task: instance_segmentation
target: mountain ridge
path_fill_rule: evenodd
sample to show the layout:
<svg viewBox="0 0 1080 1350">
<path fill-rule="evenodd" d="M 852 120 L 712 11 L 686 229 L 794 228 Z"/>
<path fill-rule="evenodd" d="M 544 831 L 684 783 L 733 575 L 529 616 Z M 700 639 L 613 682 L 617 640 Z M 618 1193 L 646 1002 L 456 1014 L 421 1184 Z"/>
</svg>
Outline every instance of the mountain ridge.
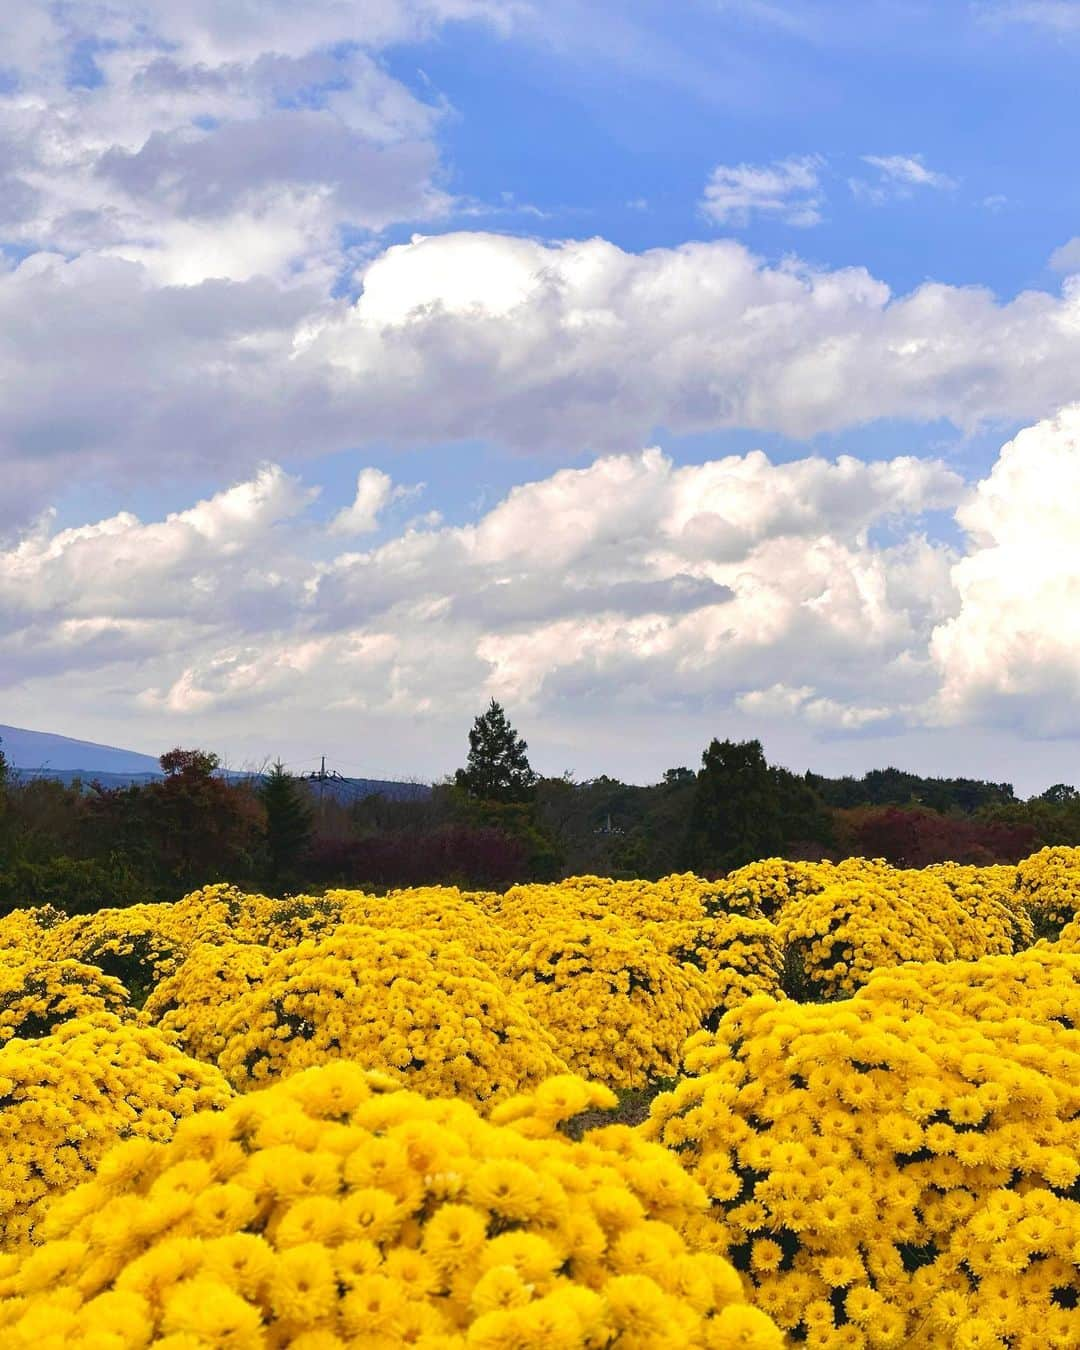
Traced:
<svg viewBox="0 0 1080 1350">
<path fill-rule="evenodd" d="M 88 773 L 145 774 L 160 775 L 158 757 L 117 747 L 57 734 L 0 724 L 0 747 L 11 766 L 23 772 L 52 774 L 79 771 Z"/>
<path fill-rule="evenodd" d="M 0 724 L 0 746 L 13 770 L 20 776 L 52 778 L 67 783 L 80 779 L 85 783 L 96 781 L 105 789 L 149 783 L 163 776 L 157 757 L 85 740 Z M 322 791 L 331 798 L 347 801 L 378 794 L 397 799 L 414 799 L 428 796 L 432 790 L 428 784 L 365 778 L 335 778 L 329 775 L 322 785 Z M 259 777 L 258 773 L 224 770 L 223 775 L 232 780 Z"/>
</svg>

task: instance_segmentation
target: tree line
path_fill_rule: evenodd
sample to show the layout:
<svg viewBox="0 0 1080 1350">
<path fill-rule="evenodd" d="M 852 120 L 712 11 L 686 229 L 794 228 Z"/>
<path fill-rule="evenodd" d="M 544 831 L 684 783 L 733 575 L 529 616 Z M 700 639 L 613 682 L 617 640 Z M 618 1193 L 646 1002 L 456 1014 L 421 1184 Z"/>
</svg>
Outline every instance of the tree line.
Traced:
<svg viewBox="0 0 1080 1350">
<path fill-rule="evenodd" d="M 146 900 L 170 900 L 204 884 L 222 880 L 278 894 L 341 885 L 376 889 L 431 884 L 486 888 L 584 873 L 647 879 L 685 870 L 716 876 L 761 856 L 816 859 L 862 855 L 916 868 L 944 860 L 982 864 L 1016 861 L 1045 844 L 1080 844 L 1080 792 L 1065 783 L 1022 801 L 1007 782 L 924 777 L 888 767 L 857 778 L 799 774 L 768 762 L 760 741 L 713 740 L 703 752 L 700 768 L 672 767 L 652 785 L 633 785 L 605 775 L 583 781 L 537 776 L 529 763 L 526 744 L 494 699 L 470 728 L 465 765 L 419 799 L 393 800 L 374 794 L 353 803 L 320 796 L 277 763 L 269 773 L 248 779 L 224 777 L 214 753 L 177 748 L 161 756 L 161 779 L 122 787 L 19 777 L 0 755 L 0 914 L 16 906 L 50 903 L 73 913 Z"/>
</svg>

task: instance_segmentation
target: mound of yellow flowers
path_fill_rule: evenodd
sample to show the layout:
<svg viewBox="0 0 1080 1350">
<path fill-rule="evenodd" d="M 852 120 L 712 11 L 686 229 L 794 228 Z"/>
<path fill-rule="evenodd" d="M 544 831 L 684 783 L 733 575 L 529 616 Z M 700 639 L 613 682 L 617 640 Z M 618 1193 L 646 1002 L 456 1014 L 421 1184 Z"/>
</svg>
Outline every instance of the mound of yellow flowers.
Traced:
<svg viewBox="0 0 1080 1350">
<path fill-rule="evenodd" d="M 961 906 L 974 916 L 1001 951 L 1018 950 L 1031 946 L 1035 939 L 1034 925 L 1029 907 L 1018 888 L 1018 868 L 1005 865 L 974 866 L 943 862 L 924 869 L 927 875 L 944 883 Z"/>
<path fill-rule="evenodd" d="M 94 966 L 70 960 L 51 961 L 34 955 L 24 948 L 0 948 L 0 1045 L 15 1036 L 31 1039 L 47 1034 L 62 1022 L 102 1012 L 111 1012 L 123 1017 L 127 1011 L 127 994 L 123 985 Z"/>
<path fill-rule="evenodd" d="M 1079 958 L 1046 952 L 942 966 L 908 966 L 875 978 L 850 1001 L 812 1007 L 756 996 L 687 1048 L 687 1063 L 698 1074 L 655 1100 L 645 1134 L 675 1151 L 712 1200 L 712 1217 L 692 1219 L 687 1236 L 728 1256 L 754 1281 L 756 1302 L 809 1347 L 924 1347 L 928 1350 L 1061 1350 L 1078 1345 L 1080 1284 L 1080 1032 L 1072 1029 L 1080 977 Z"/>
<path fill-rule="evenodd" d="M 732 914 L 696 920 L 673 920 L 663 924 L 652 924 L 646 930 L 648 936 L 677 961 L 702 971 L 705 977 L 709 1006 L 702 1025 L 712 1030 L 722 1015 L 755 993 L 780 994 L 785 970 L 785 956 L 775 925 L 767 920 Z"/>
<path fill-rule="evenodd" d="M 1018 863 L 1016 870 L 1016 891 L 1030 912 L 1038 936 L 1053 938 L 1080 913 L 1080 847 L 1047 847 Z"/>
<path fill-rule="evenodd" d="M 785 904 L 776 918 L 777 937 L 785 952 L 788 974 L 788 992 L 800 999 L 828 999 L 853 994 L 875 971 L 910 961 L 949 961 L 1012 951 L 1014 930 L 1005 907 L 987 898 L 982 909 L 993 912 L 994 923 L 960 903 L 948 885 L 930 871 L 906 871 L 860 861 L 857 868 L 843 864 L 833 870 L 837 880 Z"/>
<path fill-rule="evenodd" d="M 730 912 L 772 919 L 790 902 L 818 892 L 833 879 L 833 866 L 827 863 L 813 863 L 771 858 L 757 861 L 731 871 L 720 884 L 720 901 Z"/>
<path fill-rule="evenodd" d="M 534 934 L 513 953 L 507 971 L 539 1024 L 552 1031 L 558 1052 L 575 1072 L 619 1088 L 641 1088 L 656 1078 L 671 1077 L 678 1071 L 682 1044 L 701 1024 L 712 1003 L 708 982 L 699 970 L 674 959 L 646 935 L 613 917 L 586 923 L 557 916 L 536 925 Z"/>
<path fill-rule="evenodd" d="M 380 927 L 391 927 L 426 933 L 464 945 L 471 955 L 498 971 L 505 966 L 512 940 L 510 933 L 492 920 L 486 904 L 492 897 L 479 893 L 462 892 L 456 887 L 427 886 L 390 891 L 386 896 L 376 896 L 357 891 L 329 890 L 324 898 L 338 906 L 343 922 Z"/>
<path fill-rule="evenodd" d="M 271 950 L 259 943 L 223 942 L 196 944 L 174 973 L 160 982 L 150 994 L 142 1010 L 143 1020 L 175 1040 L 189 1054 L 213 1064 L 227 1044 L 222 1015 L 264 978 L 272 956 Z"/>
<path fill-rule="evenodd" d="M 140 904 L 124 909 L 109 909 L 74 917 L 52 925 L 42 932 L 39 942 L 40 954 L 55 960 L 72 959 L 97 967 L 123 984 L 132 1002 L 138 1007 L 161 978 L 173 972 L 182 956 L 182 950 L 169 929 L 172 905 Z"/>
<path fill-rule="evenodd" d="M 219 1009 L 224 1044 L 217 1062 L 236 1088 L 246 1089 L 332 1059 L 347 1058 L 391 1074 L 432 1095 L 460 1096 L 471 1102 L 494 1100 L 565 1070 L 546 1028 L 532 1017 L 523 1003 L 506 992 L 493 973 L 458 945 L 428 933 L 345 925 L 323 940 L 306 942 L 275 954 L 251 990 Z"/>
<path fill-rule="evenodd" d="M 110 1147 L 128 1137 L 165 1140 L 171 1137 L 177 1120 L 198 1110 L 224 1105 L 233 1095 L 218 1070 L 186 1056 L 154 1030 L 127 1025 L 108 1012 L 63 1022 L 51 1034 L 35 1039 L 11 1038 L 0 1052 L 0 1248 L 9 1251 L 27 1241 L 45 1201 L 83 1181 Z"/>
<path fill-rule="evenodd" d="M 592 875 L 574 876 L 550 885 L 533 884 L 514 886 L 502 894 L 485 894 L 476 897 L 501 926 L 513 934 L 528 934 L 538 921 L 561 913 L 564 917 L 589 921 L 613 917 L 634 925 L 682 920 L 700 920 L 727 909 L 720 899 L 723 884 L 704 880 L 691 873 L 670 875 L 657 881 L 637 880 L 616 880 Z"/>
<path fill-rule="evenodd" d="M 26 1258 L 0 1258 L 0 1338 L 8 1350 L 261 1350 L 265 1347 L 324 1350 L 347 1346 L 543 1350 L 711 1347 L 715 1350 L 781 1350 L 783 1337 L 765 1314 L 745 1304 L 740 1277 L 722 1257 L 690 1250 L 678 1231 L 706 1200 L 669 1154 L 614 1126 L 576 1144 L 557 1133 L 557 1123 L 585 1107 L 610 1104 L 610 1095 L 569 1077 L 549 1079 L 532 1098 L 508 1101 L 490 1121 L 460 1101 L 426 1099 L 343 1062 L 313 1070 L 181 1123 L 171 1144 L 128 1142 L 106 1156 L 93 1179 L 54 1204 L 42 1228 L 46 1243 Z"/>
</svg>

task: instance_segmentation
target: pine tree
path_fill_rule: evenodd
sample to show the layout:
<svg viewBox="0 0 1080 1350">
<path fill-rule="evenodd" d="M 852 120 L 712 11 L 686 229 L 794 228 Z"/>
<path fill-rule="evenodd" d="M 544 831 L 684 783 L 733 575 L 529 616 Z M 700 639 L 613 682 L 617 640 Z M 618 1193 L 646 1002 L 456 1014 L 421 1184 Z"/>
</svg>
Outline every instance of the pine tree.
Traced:
<svg viewBox="0 0 1080 1350">
<path fill-rule="evenodd" d="M 266 812 L 265 840 L 269 859 L 269 873 L 271 884 L 275 885 L 294 872 L 310 841 L 313 825 L 312 812 L 296 779 L 285 770 L 279 759 L 259 787 L 258 794 Z"/>
<path fill-rule="evenodd" d="M 525 802 L 532 798 L 537 778 L 526 756 L 527 744 L 510 725 L 500 704 L 493 698 L 487 711 L 476 718 L 469 734 L 469 751 L 466 768 L 457 770 L 455 781 L 469 796 L 481 801 L 506 802 Z"/>
</svg>

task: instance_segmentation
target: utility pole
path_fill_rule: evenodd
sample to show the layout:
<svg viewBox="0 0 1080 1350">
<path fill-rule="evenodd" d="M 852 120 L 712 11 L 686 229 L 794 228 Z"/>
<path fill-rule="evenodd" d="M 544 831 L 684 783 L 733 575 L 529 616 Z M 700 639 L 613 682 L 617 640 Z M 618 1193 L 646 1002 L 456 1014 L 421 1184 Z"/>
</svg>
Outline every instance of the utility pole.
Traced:
<svg viewBox="0 0 1080 1350">
<path fill-rule="evenodd" d="M 301 779 L 318 784 L 318 810 L 320 827 L 325 827 L 325 796 L 327 783 L 339 784 L 338 799 L 355 800 L 357 793 L 356 785 L 350 780 L 337 771 L 326 767 L 326 757 L 322 754 L 319 769 L 299 776 Z"/>
</svg>

